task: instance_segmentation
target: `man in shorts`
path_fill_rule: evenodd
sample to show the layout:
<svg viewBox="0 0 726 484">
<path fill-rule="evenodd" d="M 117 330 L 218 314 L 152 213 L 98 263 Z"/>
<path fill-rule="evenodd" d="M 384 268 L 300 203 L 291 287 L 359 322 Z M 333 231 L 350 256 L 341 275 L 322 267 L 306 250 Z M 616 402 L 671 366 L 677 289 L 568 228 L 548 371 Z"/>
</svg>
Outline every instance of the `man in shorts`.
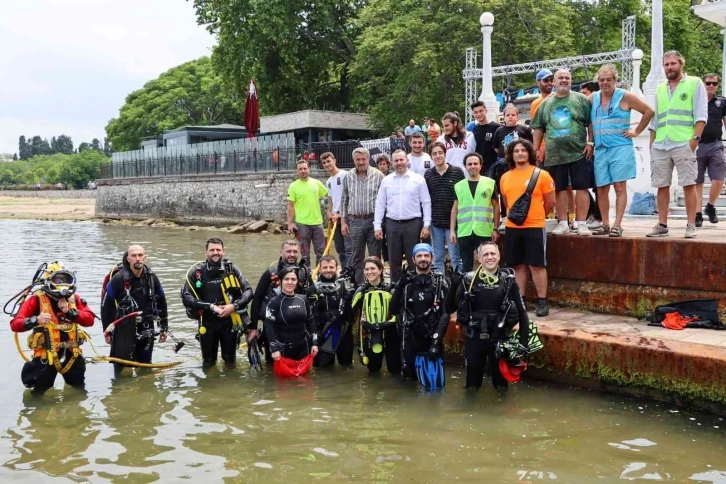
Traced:
<svg viewBox="0 0 726 484">
<path fill-rule="evenodd" d="M 683 188 L 687 217 L 685 238 L 693 238 L 697 237 L 695 222 L 697 204 L 696 185 L 697 172 L 696 151 L 707 120 L 707 97 L 705 87 L 700 78 L 683 73 L 685 59 L 677 50 L 664 53 L 662 61 L 667 80 L 656 88 L 655 115 L 650 124 L 651 166 L 651 186 L 658 189 L 657 202 L 659 220 L 647 237 L 662 237 L 668 235 L 667 219 L 673 170 L 675 166 L 678 176 L 678 184 Z"/>
<path fill-rule="evenodd" d="M 696 206 L 700 209 L 703 205 L 703 188 L 705 173 L 707 169 L 711 185 L 707 204 L 703 210 L 712 224 L 718 223 L 717 213 L 714 205 L 718 198 L 723 187 L 726 169 L 726 163 L 724 159 L 724 146 L 722 141 L 722 128 L 726 123 L 726 98 L 716 95 L 719 83 L 719 76 L 715 74 L 707 74 L 704 78 L 704 82 L 708 100 L 708 119 L 696 152 L 697 160 L 696 194 L 698 202 Z M 700 210 L 696 214 L 695 226 L 700 228 L 703 223 L 703 216 Z"/>
<path fill-rule="evenodd" d="M 569 232 L 567 212 L 568 203 L 567 188 L 569 184 L 576 192 L 576 210 L 577 234 L 585 236 L 592 235 L 586 223 L 590 200 L 589 190 L 594 185 L 593 148 L 592 133 L 590 129 L 590 120 L 591 102 L 586 96 L 571 90 L 571 73 L 564 69 L 560 69 L 554 74 L 554 94 L 543 101 L 539 106 L 531 126 L 534 130 L 534 147 L 537 152 L 545 139 L 545 153 L 544 165 L 554 180 L 556 192 L 556 208 L 559 224 L 553 231 L 552 235 L 561 235 Z"/>
</svg>

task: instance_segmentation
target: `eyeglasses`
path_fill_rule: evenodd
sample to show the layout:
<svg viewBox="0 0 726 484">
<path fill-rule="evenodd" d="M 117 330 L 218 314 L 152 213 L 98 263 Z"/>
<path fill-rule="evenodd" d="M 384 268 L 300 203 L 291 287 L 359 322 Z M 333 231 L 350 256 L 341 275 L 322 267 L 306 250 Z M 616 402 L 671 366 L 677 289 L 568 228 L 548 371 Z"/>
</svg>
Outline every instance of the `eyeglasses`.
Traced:
<svg viewBox="0 0 726 484">
<path fill-rule="evenodd" d="M 703 83 L 708 86 L 716 86 L 720 83 L 717 81 L 707 81 Z"/>
<path fill-rule="evenodd" d="M 543 79 L 542 78 L 542 82 L 549 82 L 549 83 L 553 82 L 553 77 L 548 77 Z"/>
</svg>

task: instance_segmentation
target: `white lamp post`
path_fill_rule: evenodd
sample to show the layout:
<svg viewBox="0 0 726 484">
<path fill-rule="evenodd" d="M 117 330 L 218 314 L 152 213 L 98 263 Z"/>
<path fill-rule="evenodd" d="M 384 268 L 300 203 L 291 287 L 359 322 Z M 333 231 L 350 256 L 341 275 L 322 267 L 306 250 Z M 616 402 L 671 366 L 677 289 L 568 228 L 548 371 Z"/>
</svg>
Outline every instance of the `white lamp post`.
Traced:
<svg viewBox="0 0 726 484">
<path fill-rule="evenodd" d="M 650 70 L 645 82 L 643 91 L 647 102 L 651 107 L 655 107 L 655 99 L 657 86 L 666 80 L 665 74 L 662 61 L 663 55 L 663 25 L 662 0 L 653 0 L 652 5 L 651 57 L 651 61 Z"/>
<path fill-rule="evenodd" d="M 480 17 L 481 30 L 483 37 L 483 52 L 482 75 L 482 92 L 479 98 L 480 101 L 484 102 L 488 112 L 488 117 L 489 121 L 498 121 L 500 113 L 499 108 L 499 104 L 494 94 L 492 86 L 492 68 L 491 45 L 491 36 L 493 29 L 494 17 L 492 13 L 488 12 L 484 12 Z"/>
<path fill-rule="evenodd" d="M 643 98 L 643 93 L 640 86 L 640 69 L 642 64 L 642 60 L 644 56 L 644 52 L 640 49 L 636 49 L 632 51 L 633 79 L 633 84 L 630 91 L 639 97 Z"/>
</svg>

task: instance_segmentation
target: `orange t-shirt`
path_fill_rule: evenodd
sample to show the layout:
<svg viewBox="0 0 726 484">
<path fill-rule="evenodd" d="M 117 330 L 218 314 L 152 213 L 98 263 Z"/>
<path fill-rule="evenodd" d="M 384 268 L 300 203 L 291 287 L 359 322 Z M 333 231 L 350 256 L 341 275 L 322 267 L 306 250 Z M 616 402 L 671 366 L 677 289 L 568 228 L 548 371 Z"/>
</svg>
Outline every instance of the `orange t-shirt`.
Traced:
<svg viewBox="0 0 726 484">
<path fill-rule="evenodd" d="M 530 120 L 534 120 L 535 115 L 537 110 L 546 97 L 540 94 L 540 96 L 531 103 L 530 110 Z M 542 160 L 544 158 L 545 146 L 544 139 L 543 137 L 540 147 L 540 156 Z"/>
<path fill-rule="evenodd" d="M 549 193 L 555 191 L 554 181 L 548 172 L 541 170 L 534 190 L 532 194 L 532 199 L 528 215 L 524 223 L 520 226 L 514 224 L 507 219 L 506 222 L 506 227 L 519 228 L 546 228 L 544 204 L 544 196 Z M 526 170 L 513 169 L 502 175 L 500 182 L 500 192 L 505 197 L 507 205 L 507 211 L 509 211 L 514 203 L 524 194 L 526 190 L 535 167 L 531 166 Z"/>
</svg>

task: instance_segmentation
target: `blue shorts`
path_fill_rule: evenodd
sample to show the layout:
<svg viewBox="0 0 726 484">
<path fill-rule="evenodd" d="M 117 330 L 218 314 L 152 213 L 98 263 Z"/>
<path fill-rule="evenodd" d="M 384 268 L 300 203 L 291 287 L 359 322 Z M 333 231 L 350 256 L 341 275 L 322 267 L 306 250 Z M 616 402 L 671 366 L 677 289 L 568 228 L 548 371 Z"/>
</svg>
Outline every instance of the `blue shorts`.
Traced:
<svg viewBox="0 0 726 484">
<path fill-rule="evenodd" d="M 616 182 L 621 182 L 636 178 L 636 163 L 634 146 L 631 144 L 612 147 L 595 147 L 594 164 L 595 181 L 596 187 L 600 187 L 612 184 Z"/>
</svg>

